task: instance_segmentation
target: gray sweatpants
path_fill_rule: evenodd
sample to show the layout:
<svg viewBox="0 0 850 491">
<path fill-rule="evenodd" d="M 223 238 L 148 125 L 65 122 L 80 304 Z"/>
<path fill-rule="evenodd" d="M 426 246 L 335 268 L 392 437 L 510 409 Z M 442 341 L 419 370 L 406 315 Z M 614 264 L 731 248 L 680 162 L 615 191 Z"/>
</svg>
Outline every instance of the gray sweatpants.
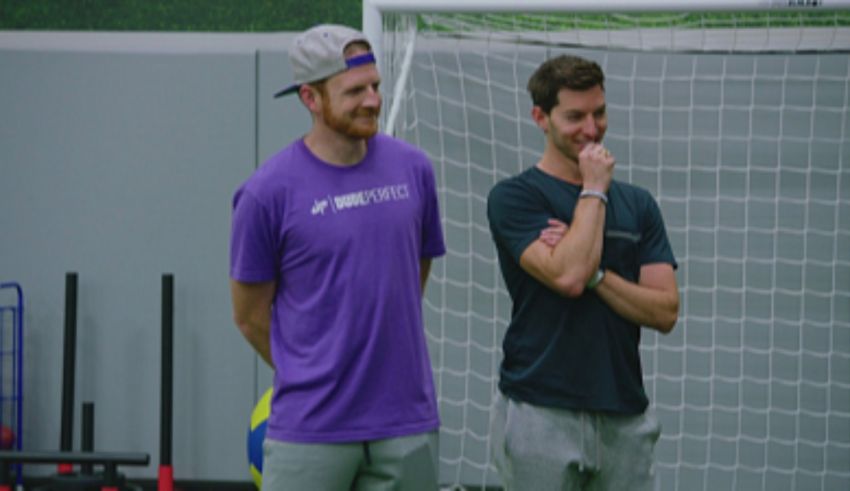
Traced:
<svg viewBox="0 0 850 491">
<path fill-rule="evenodd" d="M 570 490 L 595 491 L 651 491 L 655 489 L 654 458 L 654 446 L 660 435 L 660 426 L 650 409 L 638 416 L 625 416 L 606 413 L 587 412 L 541 407 L 509 399 L 498 392 L 494 402 L 491 425 L 491 442 L 495 462 L 506 491 L 566 491 Z"/>
<path fill-rule="evenodd" d="M 438 463 L 438 432 L 366 442 L 329 444 L 308 444 L 284 442 L 268 439 L 264 440 L 262 491 L 350 491 L 435 491 L 438 487 L 437 475 Z"/>
</svg>

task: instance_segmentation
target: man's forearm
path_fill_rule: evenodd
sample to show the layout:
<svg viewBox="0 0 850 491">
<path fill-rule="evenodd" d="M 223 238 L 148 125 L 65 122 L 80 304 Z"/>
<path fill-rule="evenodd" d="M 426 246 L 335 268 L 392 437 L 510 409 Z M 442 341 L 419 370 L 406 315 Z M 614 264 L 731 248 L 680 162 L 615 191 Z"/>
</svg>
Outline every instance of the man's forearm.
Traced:
<svg viewBox="0 0 850 491">
<path fill-rule="evenodd" d="M 238 326 L 243 335 L 257 353 L 270 367 L 274 368 L 271 355 L 270 342 L 270 323 L 254 321 L 252 322 L 247 322 Z"/>
<path fill-rule="evenodd" d="M 581 199 L 575 209 L 573 223 L 563 239 L 552 250 L 553 259 L 563 277 L 571 278 L 571 282 L 576 282 L 580 288 L 585 284 L 590 275 L 598 269 L 601 258 L 604 225 L 605 221 L 605 204 L 595 198 Z"/>
<path fill-rule="evenodd" d="M 272 281 L 255 283 L 246 283 L 230 279 L 231 295 L 233 304 L 234 322 L 248 342 L 263 359 L 273 368 L 270 345 L 270 335 L 272 312 L 272 304 L 276 289 L 276 282 Z"/>
<path fill-rule="evenodd" d="M 664 333 L 670 332 L 677 321 L 679 300 L 677 290 L 655 288 L 630 282 L 612 271 L 607 270 L 603 279 L 594 289 L 601 299 L 618 314 L 633 323 L 652 328 Z"/>
<path fill-rule="evenodd" d="M 425 289 L 430 272 L 432 260 L 431 258 L 421 258 L 420 261 L 420 284 L 421 298 L 422 296 L 424 299 Z"/>
</svg>

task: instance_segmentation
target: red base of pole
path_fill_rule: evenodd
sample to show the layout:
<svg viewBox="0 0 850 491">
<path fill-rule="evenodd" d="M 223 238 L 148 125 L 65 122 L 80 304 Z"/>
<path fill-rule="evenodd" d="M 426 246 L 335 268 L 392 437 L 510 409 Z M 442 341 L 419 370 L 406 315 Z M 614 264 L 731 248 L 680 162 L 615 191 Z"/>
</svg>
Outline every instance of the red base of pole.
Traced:
<svg viewBox="0 0 850 491">
<path fill-rule="evenodd" d="M 159 468 L 158 479 L 158 491 L 173 491 L 173 470 L 172 466 L 161 465 Z"/>
</svg>

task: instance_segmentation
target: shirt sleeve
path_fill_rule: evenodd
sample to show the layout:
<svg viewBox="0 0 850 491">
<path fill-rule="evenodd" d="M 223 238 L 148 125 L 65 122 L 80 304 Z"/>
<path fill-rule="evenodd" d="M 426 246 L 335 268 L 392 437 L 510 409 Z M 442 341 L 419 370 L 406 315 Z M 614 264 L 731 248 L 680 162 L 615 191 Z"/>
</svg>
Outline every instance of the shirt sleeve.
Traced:
<svg viewBox="0 0 850 491">
<path fill-rule="evenodd" d="M 548 221 L 553 215 L 516 181 L 504 181 L 497 184 L 488 195 L 487 206 L 487 214 L 493 239 L 497 246 L 504 248 L 518 263 L 522 254 L 528 246 L 538 238 L 541 231 L 547 227 Z"/>
<path fill-rule="evenodd" d="M 270 281 L 276 279 L 278 269 L 277 265 L 278 261 L 275 252 L 276 248 L 274 242 L 273 226 L 268 212 L 257 199 L 243 188 L 236 192 L 233 201 L 233 209 L 230 248 L 230 275 L 232 279 L 248 283 Z"/>
<path fill-rule="evenodd" d="M 440 219 L 439 206 L 437 197 L 435 179 L 433 169 L 428 159 L 424 167 L 422 183 L 423 189 L 423 208 L 421 258 L 428 258 L 438 257 L 445 254 L 446 248 Z"/>
<path fill-rule="evenodd" d="M 656 201 L 647 192 L 647 198 L 644 216 L 644 224 L 639 251 L 639 256 L 638 260 L 641 265 L 655 263 L 670 263 L 676 270 L 677 265 L 666 231 L 665 225 L 659 208 Z"/>
</svg>

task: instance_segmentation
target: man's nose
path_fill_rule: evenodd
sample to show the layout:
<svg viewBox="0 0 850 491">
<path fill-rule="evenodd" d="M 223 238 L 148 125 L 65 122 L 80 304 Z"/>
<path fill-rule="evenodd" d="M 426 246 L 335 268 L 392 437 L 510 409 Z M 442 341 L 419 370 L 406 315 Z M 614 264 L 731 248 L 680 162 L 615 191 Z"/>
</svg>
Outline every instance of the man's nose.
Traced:
<svg viewBox="0 0 850 491">
<path fill-rule="evenodd" d="M 599 128 L 597 124 L 595 119 L 592 114 L 588 114 L 584 119 L 582 126 L 582 131 L 585 136 L 591 139 L 595 139 L 599 132 Z"/>
<path fill-rule="evenodd" d="M 363 105 L 365 107 L 379 107 L 381 103 L 381 96 L 379 90 L 376 88 L 369 87 L 367 91 L 366 97 L 364 98 Z"/>
</svg>

